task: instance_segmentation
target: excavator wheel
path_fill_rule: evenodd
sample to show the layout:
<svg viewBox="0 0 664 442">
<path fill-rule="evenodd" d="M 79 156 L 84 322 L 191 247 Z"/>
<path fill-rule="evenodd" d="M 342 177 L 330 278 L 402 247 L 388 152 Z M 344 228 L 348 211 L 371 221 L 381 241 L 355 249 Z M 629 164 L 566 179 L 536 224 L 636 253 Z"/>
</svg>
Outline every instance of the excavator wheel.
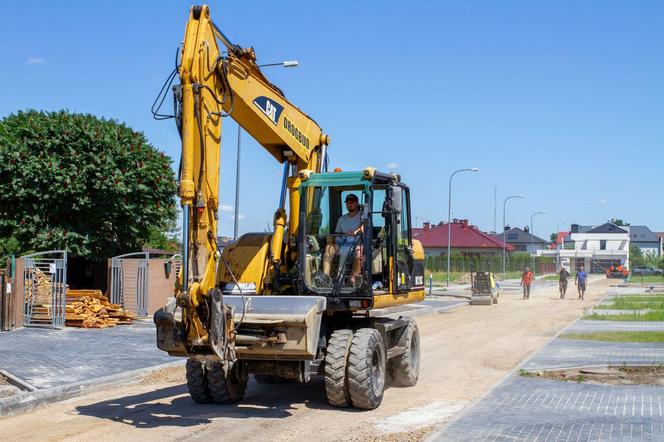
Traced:
<svg viewBox="0 0 664 442">
<path fill-rule="evenodd" d="M 392 380 L 395 385 L 407 387 L 416 385 L 419 376 L 420 358 L 420 344 L 419 331 L 416 323 L 413 319 L 409 319 L 409 322 L 404 333 L 402 345 L 406 346 L 406 351 L 402 354 L 393 358 L 389 362 L 389 369 Z"/>
<path fill-rule="evenodd" d="M 209 362 L 207 368 L 206 375 L 210 396 L 215 403 L 224 404 L 233 404 L 238 402 L 243 399 L 247 385 L 247 379 L 243 377 L 239 370 L 241 362 L 236 362 L 228 373 L 224 370 L 223 364 L 219 362 Z"/>
<path fill-rule="evenodd" d="M 386 378 L 386 356 L 385 345 L 381 335 L 377 330 L 369 328 L 363 328 L 355 331 L 351 344 L 347 370 L 349 393 L 352 403 L 355 407 L 365 409 L 375 409 L 381 404 L 383 396 Z"/>
<path fill-rule="evenodd" d="M 349 353 L 353 337 L 353 330 L 341 329 L 333 332 L 327 345 L 325 359 L 325 364 L 324 371 L 326 395 L 329 403 L 334 406 L 341 407 L 347 407 L 350 403 L 350 399 L 347 380 L 347 368 Z"/>
<path fill-rule="evenodd" d="M 195 402 L 203 404 L 211 403 L 213 401 L 208 386 L 205 367 L 204 363 L 195 359 L 188 359 L 186 363 L 186 375 L 187 385 L 190 395 Z"/>
</svg>

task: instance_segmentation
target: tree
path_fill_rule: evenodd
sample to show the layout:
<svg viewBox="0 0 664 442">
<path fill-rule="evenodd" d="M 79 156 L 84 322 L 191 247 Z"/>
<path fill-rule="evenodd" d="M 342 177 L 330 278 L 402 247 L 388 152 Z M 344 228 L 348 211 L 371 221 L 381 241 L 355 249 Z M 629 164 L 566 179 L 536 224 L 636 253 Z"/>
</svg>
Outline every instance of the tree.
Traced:
<svg viewBox="0 0 664 442">
<path fill-rule="evenodd" d="M 641 249 L 637 246 L 633 244 L 630 244 L 629 249 L 629 258 L 631 267 L 636 266 L 641 266 L 646 264 L 646 260 L 643 254 Z"/>
<path fill-rule="evenodd" d="M 608 222 L 617 226 L 629 226 L 630 224 L 631 223 L 626 223 L 621 219 L 617 218 L 613 218 L 608 221 Z"/>
<path fill-rule="evenodd" d="M 555 243 L 557 242 L 558 234 L 554 232 L 550 234 L 550 241 L 551 243 Z"/>
<path fill-rule="evenodd" d="M 72 114 L 66 111 L 44 112 L 30 110 L 11 115 L 0 121 L 0 241 L 6 242 L 13 237 L 19 244 L 17 253 L 53 249 L 68 249 L 72 255 L 94 260 L 100 260 L 118 253 L 138 250 L 154 236 L 154 231 L 166 231 L 175 218 L 175 181 L 170 159 L 147 142 L 145 135 L 113 120 L 101 119 L 92 115 Z"/>
</svg>

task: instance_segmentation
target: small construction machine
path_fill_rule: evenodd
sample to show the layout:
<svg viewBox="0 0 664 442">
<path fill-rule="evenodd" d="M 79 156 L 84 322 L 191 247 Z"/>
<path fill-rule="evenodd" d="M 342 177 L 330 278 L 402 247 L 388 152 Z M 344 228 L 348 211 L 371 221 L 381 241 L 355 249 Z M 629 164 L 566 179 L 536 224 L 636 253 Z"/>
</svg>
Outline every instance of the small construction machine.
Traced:
<svg viewBox="0 0 664 442">
<path fill-rule="evenodd" d="M 358 171 L 327 171 L 329 139 L 314 120 L 296 107 L 261 72 L 253 49 L 234 45 L 211 20 L 208 6 L 192 6 L 183 43 L 177 52 L 176 67 L 152 108 L 156 118 L 174 117 L 183 143 L 178 188 L 183 212 L 183 260 L 173 298 L 154 315 L 158 347 L 170 355 L 187 358 L 186 373 L 190 396 L 197 402 L 233 403 L 242 400 L 250 374 L 260 383 L 286 379 L 307 382 L 314 375 L 324 375 L 327 399 L 331 405 L 372 409 L 380 406 L 388 374 L 396 385 L 411 386 L 417 382 L 419 370 L 419 333 L 415 322 L 409 318 L 390 319 L 376 315 L 375 309 L 424 300 L 424 253 L 421 244 L 411 237 L 410 190 L 395 173 L 384 173 L 368 167 Z M 274 187 L 278 202 L 272 232 L 246 233 L 220 251 L 217 234 L 219 194 L 218 185 L 222 120 L 230 116 L 283 166 L 283 179 Z M 173 87 L 175 110 L 172 116 L 158 111 L 175 77 L 181 82 Z M 352 218 L 358 227 L 345 231 L 338 227 Z M 348 201 L 357 201 L 357 209 L 349 209 Z"/>
<path fill-rule="evenodd" d="M 471 296 L 470 305 L 489 305 L 498 303 L 498 292 L 493 274 L 490 272 L 471 272 Z"/>
<path fill-rule="evenodd" d="M 620 261 L 612 263 L 605 273 L 607 278 L 614 278 L 625 279 L 629 277 L 630 273 L 628 269 L 624 267 Z"/>
</svg>

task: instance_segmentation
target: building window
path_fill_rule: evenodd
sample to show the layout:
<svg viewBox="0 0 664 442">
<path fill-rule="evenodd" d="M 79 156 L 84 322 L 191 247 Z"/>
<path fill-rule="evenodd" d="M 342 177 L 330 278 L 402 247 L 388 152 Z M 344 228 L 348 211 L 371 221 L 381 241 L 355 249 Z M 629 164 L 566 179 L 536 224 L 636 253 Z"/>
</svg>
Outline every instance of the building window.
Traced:
<svg viewBox="0 0 664 442">
<path fill-rule="evenodd" d="M 605 240 L 600 240 L 600 250 L 606 250 L 606 245 L 607 241 Z"/>
</svg>

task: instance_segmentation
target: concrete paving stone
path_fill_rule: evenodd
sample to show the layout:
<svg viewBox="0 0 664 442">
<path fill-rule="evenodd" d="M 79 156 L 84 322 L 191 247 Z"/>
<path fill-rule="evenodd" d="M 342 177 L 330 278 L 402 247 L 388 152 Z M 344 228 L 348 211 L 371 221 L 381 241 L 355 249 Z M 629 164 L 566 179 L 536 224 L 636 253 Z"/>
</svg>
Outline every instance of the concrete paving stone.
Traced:
<svg viewBox="0 0 664 442">
<path fill-rule="evenodd" d="M 571 326 L 566 329 L 563 335 L 569 333 L 588 333 L 610 331 L 664 331 L 664 321 L 646 321 L 638 322 L 585 320 L 579 320 Z"/>
<path fill-rule="evenodd" d="M 609 315 L 633 314 L 644 314 L 650 312 L 654 310 L 648 309 L 629 310 L 609 309 L 592 309 L 588 311 L 588 314 Z"/>
<path fill-rule="evenodd" d="M 539 370 L 596 365 L 651 364 L 664 363 L 664 343 L 603 342 L 563 339 L 559 338 L 554 340 L 523 364 L 522 368 L 528 370 Z"/>
<path fill-rule="evenodd" d="M 104 329 L 89 329 L 67 328 L 60 330 L 37 328 L 24 328 L 9 332 L 0 333 L 0 368 L 31 384 L 39 389 L 49 388 L 172 362 L 176 359 L 157 349 L 155 327 L 151 320 L 139 320 L 130 325 Z"/>
<path fill-rule="evenodd" d="M 656 386 L 613 386 L 554 381 L 513 375 L 508 378 L 480 402 L 436 435 L 432 440 L 441 441 L 467 441 L 471 440 L 488 441 L 615 441 L 630 440 L 649 441 L 664 440 L 664 388 Z"/>
</svg>

